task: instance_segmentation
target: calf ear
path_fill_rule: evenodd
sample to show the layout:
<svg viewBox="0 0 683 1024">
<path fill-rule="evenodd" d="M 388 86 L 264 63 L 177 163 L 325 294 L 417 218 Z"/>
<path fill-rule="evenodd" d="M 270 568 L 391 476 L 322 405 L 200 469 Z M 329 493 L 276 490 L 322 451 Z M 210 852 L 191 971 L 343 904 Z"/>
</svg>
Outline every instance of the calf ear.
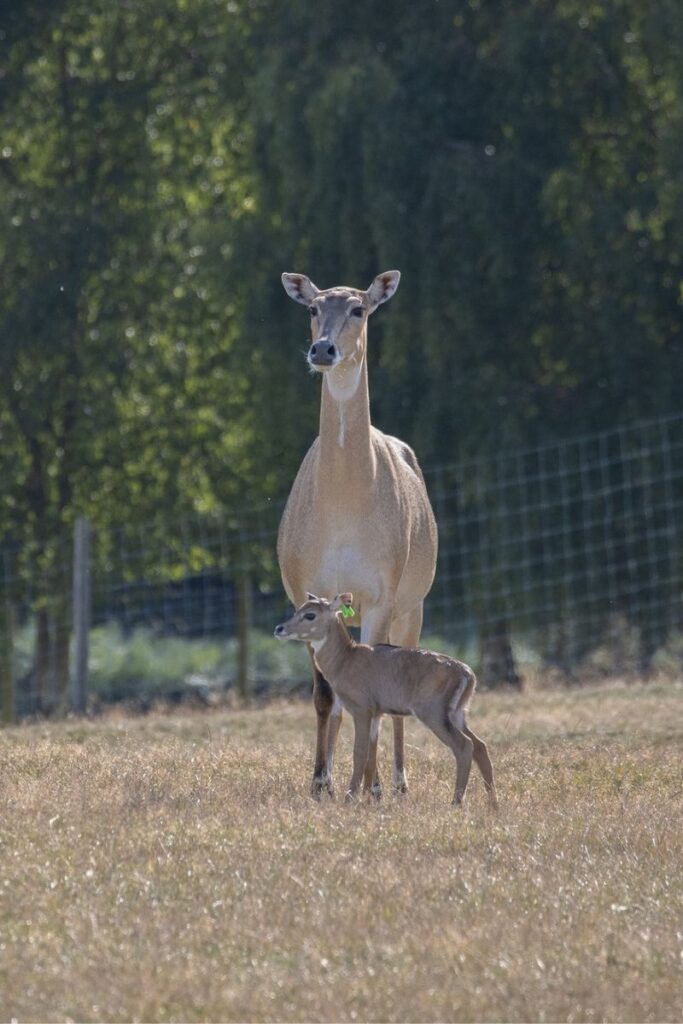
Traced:
<svg viewBox="0 0 683 1024">
<path fill-rule="evenodd" d="M 282 273 L 281 279 L 286 292 L 294 300 L 304 305 L 309 305 L 319 293 L 319 289 L 313 284 L 307 276 L 294 273 Z"/>
<path fill-rule="evenodd" d="M 306 597 L 308 601 L 315 601 L 320 603 L 320 599 L 315 595 L 309 592 L 307 592 Z"/>
<path fill-rule="evenodd" d="M 398 270 L 393 270 L 382 273 L 376 277 L 366 293 L 370 307 L 370 312 L 374 311 L 379 305 L 385 302 L 392 297 L 397 290 L 401 275 Z"/>
</svg>

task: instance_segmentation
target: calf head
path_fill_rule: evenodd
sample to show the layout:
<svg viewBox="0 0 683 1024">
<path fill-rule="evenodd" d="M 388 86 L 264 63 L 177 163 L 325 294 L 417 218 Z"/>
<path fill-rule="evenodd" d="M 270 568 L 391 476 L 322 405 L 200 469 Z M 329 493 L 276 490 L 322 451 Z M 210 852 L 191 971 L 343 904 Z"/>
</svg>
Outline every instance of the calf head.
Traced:
<svg viewBox="0 0 683 1024">
<path fill-rule="evenodd" d="M 294 613 L 289 620 L 277 626 L 274 631 L 274 636 L 279 639 L 288 640 L 298 640 L 304 642 L 311 642 L 324 639 L 330 628 L 336 625 L 338 616 L 343 610 L 351 606 L 353 598 L 351 593 L 340 594 L 331 601 L 321 598 L 309 593 L 306 600 Z"/>
</svg>

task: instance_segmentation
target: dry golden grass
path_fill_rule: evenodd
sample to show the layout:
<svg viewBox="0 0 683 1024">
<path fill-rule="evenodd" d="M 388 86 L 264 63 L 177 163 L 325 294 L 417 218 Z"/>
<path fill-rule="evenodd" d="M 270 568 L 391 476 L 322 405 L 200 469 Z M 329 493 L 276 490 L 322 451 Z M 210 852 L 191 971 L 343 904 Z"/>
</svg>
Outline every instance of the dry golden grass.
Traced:
<svg viewBox="0 0 683 1024">
<path fill-rule="evenodd" d="M 409 796 L 388 796 L 380 806 L 312 802 L 307 795 L 314 726 L 310 705 L 281 703 L 259 711 L 180 713 L 23 727 L 0 732 L 0 1014 L 3 1020 L 385 1020 L 674 1021 L 683 1018 L 683 769 L 683 686 L 615 687 L 511 696 L 484 694 L 475 699 L 471 724 L 488 740 L 498 775 L 501 810 L 488 813 L 480 778 L 473 772 L 466 808 L 452 809 L 452 756 L 416 723 L 408 724 Z M 340 744 L 339 789 L 349 773 L 351 730 L 347 721 Z M 389 729 L 385 726 L 383 774 L 388 779 Z"/>
</svg>

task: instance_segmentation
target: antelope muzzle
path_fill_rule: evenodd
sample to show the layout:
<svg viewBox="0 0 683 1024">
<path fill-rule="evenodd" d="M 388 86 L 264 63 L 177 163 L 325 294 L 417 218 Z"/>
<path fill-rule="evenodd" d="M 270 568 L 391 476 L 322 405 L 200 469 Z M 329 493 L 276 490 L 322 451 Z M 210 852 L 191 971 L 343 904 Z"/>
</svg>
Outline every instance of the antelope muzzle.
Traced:
<svg viewBox="0 0 683 1024">
<path fill-rule="evenodd" d="M 309 350 L 308 357 L 309 364 L 315 368 L 323 368 L 330 367 L 336 363 L 338 354 L 336 346 L 323 337 L 312 344 Z"/>
</svg>

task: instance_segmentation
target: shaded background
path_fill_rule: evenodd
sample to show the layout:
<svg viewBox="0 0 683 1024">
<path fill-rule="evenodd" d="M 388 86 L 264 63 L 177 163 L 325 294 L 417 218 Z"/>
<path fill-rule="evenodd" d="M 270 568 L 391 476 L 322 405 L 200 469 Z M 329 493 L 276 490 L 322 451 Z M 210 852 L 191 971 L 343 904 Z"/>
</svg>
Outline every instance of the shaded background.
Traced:
<svg viewBox="0 0 683 1024">
<path fill-rule="evenodd" d="M 363 3 L 184 0 L 27 2 L 4 5 L 0 28 L 0 490 L 2 678 L 33 706 L 53 707 L 68 691 L 71 621 L 71 530 L 79 514 L 93 523 L 94 623 L 114 626 L 121 678 L 138 687 L 127 643 L 143 627 L 147 639 L 220 637 L 218 665 L 232 639 L 276 622 L 284 607 L 272 548 L 280 503 L 317 428 L 318 386 L 305 371 L 306 317 L 281 291 L 280 271 L 303 271 L 322 288 L 341 283 L 366 287 L 378 271 L 398 267 L 403 275 L 397 296 L 371 322 L 369 348 L 372 412 L 375 425 L 412 443 L 425 467 L 441 530 L 439 577 L 428 606 L 428 628 L 482 664 L 492 655 L 490 682 L 517 680 L 512 654 L 578 679 L 596 659 L 604 672 L 650 672 L 656 657 L 680 668 L 683 324 L 683 9 L 676 1 Z M 242 649 L 242 668 L 214 670 L 217 679 L 264 675 Z M 187 610 L 168 612 L 179 589 Z M 270 666 L 275 681 L 299 671 Z"/>
</svg>

